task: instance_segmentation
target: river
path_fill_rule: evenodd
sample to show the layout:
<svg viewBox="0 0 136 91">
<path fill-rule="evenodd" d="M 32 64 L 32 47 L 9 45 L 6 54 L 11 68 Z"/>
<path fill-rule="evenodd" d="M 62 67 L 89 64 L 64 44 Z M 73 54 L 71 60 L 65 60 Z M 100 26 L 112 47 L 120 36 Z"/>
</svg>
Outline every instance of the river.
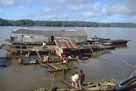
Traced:
<svg viewBox="0 0 136 91">
<path fill-rule="evenodd" d="M 78 71 L 81 69 L 83 70 L 86 76 L 86 81 L 93 82 L 97 82 L 103 79 L 110 80 L 113 78 L 116 79 L 123 79 L 129 77 L 130 75 L 135 69 L 131 67 L 128 65 L 123 64 L 124 62 L 136 65 L 136 46 L 136 35 L 135 37 L 136 32 L 136 28 L 104 28 L 98 27 L 100 28 L 90 27 L 89 27 L 85 29 L 88 34 L 88 39 L 94 36 L 95 35 L 99 37 L 115 39 L 123 39 L 130 40 L 127 44 L 127 46 L 117 48 L 114 50 L 112 50 L 108 53 L 96 56 L 87 60 L 79 62 L 78 69 L 74 70 L 73 71 Z M 26 66 L 20 65 L 18 64 L 16 59 L 14 59 L 8 61 L 8 66 L 4 68 L 0 66 L 0 91 L 30 91 L 35 88 L 46 87 L 51 87 L 53 86 L 62 87 L 67 85 L 62 84 L 57 78 L 62 76 L 61 72 L 55 74 L 55 80 L 52 86 L 52 82 L 51 77 L 52 79 L 53 75 L 52 73 L 48 73 L 44 68 L 38 65 L 32 65 Z M 10 37 L 9 32 L 20 27 L 16 26 L 12 27 L 12 26 L 7 27 L 3 26 L 5 27 L 0 27 L 0 45 L 7 42 L 4 40 Z M 40 27 L 34 26 L 36 27 L 23 27 L 21 28 L 40 29 L 49 29 L 74 30 L 81 30 L 86 28 L 82 27 Z M 6 51 L 2 49 L 0 49 L 0 56 L 4 56 L 6 55 Z M 72 71 L 69 71 L 67 75 L 70 76 L 72 72 Z M 49 78 L 50 79 L 45 79 L 45 78 Z"/>
</svg>

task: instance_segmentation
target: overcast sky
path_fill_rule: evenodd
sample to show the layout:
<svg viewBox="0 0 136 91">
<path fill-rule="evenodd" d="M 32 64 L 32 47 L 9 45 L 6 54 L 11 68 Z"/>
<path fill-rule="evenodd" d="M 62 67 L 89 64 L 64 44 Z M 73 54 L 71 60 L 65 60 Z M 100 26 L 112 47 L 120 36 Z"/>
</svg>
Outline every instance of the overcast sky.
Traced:
<svg viewBox="0 0 136 91">
<path fill-rule="evenodd" d="M 40 20 L 49 20 L 72 21 L 81 21 L 100 22 L 129 22 L 136 23 L 136 0 L 0 0 L 0 18 L 8 19 L 13 20 L 25 19 Z"/>
</svg>

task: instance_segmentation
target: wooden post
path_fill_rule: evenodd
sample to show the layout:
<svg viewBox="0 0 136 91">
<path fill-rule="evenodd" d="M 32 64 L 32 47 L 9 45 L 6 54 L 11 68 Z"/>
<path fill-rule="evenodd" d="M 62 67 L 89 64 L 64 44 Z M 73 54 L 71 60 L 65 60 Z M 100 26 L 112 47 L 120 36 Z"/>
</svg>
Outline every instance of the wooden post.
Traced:
<svg viewBox="0 0 136 91">
<path fill-rule="evenodd" d="M 40 60 L 42 60 L 42 58 L 37 50 L 36 51 L 36 52 Z"/>
<path fill-rule="evenodd" d="M 62 70 L 63 74 L 63 80 L 66 80 L 66 69 L 64 69 Z"/>
<path fill-rule="evenodd" d="M 93 54 L 94 54 L 93 50 L 88 42 L 88 45 Z"/>
<path fill-rule="evenodd" d="M 55 71 L 53 76 L 52 83 L 52 90 L 54 87 L 54 82 L 55 78 L 54 80 L 55 76 Z"/>
</svg>

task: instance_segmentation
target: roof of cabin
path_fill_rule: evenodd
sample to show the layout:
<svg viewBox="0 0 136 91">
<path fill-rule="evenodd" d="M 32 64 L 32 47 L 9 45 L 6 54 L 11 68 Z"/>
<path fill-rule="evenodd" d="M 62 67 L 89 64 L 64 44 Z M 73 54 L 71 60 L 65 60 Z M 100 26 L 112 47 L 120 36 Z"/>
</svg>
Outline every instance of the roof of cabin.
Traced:
<svg viewBox="0 0 136 91">
<path fill-rule="evenodd" d="M 75 41 L 73 40 L 55 40 L 56 45 L 60 48 L 76 48 L 77 46 Z"/>
<path fill-rule="evenodd" d="M 76 30 L 78 31 L 72 30 L 74 31 L 70 30 L 69 31 L 63 30 L 37 30 L 23 29 L 16 29 L 18 30 L 13 30 L 10 32 L 16 34 L 29 35 L 35 35 L 48 36 L 87 36 L 87 34 L 85 30 Z"/>
</svg>

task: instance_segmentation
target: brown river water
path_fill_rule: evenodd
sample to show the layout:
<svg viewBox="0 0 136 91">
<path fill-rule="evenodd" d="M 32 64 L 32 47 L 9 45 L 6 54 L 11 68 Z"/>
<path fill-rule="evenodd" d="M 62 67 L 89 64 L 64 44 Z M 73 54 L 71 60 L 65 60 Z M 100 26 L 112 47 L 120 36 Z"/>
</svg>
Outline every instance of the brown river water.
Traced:
<svg viewBox="0 0 136 91">
<path fill-rule="evenodd" d="M 88 39 L 94 36 L 95 35 L 99 37 L 115 39 L 121 39 L 132 40 L 127 43 L 127 46 L 121 47 L 116 48 L 115 50 L 111 50 L 109 53 L 101 54 L 94 56 L 94 57 L 84 61 L 80 61 L 80 62 L 77 69 L 73 70 L 67 72 L 67 80 L 71 76 L 72 72 L 78 71 L 81 69 L 83 70 L 86 76 L 85 82 L 96 82 L 100 81 L 104 79 L 107 80 L 111 80 L 112 78 L 117 79 L 124 79 L 130 76 L 131 74 L 135 69 L 131 67 L 128 65 L 123 64 L 124 62 L 127 63 L 131 64 L 136 65 L 136 38 L 135 33 L 136 35 L 136 28 L 100 28 L 88 27 L 86 31 L 88 34 Z M 61 82 L 58 78 L 62 78 L 62 72 L 59 72 L 55 73 L 55 79 L 54 81 L 50 80 L 53 78 L 53 73 L 51 73 L 47 72 L 44 68 L 39 65 L 30 65 L 22 66 L 24 65 L 19 65 L 15 57 L 11 60 L 8 60 L 8 64 L 7 67 L 0 67 L 0 91 L 33 91 L 31 90 L 35 88 L 46 87 L 66 87 L 66 85 Z M 4 43 L 6 43 L 4 39 L 9 38 L 9 33 L 11 30 L 19 28 L 20 27 L 0 27 L 0 45 Z M 56 29 L 77 30 L 84 29 L 84 27 L 26 27 L 24 28 L 37 29 Z M 6 51 L 2 49 L 0 49 L 0 57 L 2 57 L 6 55 Z"/>
</svg>

